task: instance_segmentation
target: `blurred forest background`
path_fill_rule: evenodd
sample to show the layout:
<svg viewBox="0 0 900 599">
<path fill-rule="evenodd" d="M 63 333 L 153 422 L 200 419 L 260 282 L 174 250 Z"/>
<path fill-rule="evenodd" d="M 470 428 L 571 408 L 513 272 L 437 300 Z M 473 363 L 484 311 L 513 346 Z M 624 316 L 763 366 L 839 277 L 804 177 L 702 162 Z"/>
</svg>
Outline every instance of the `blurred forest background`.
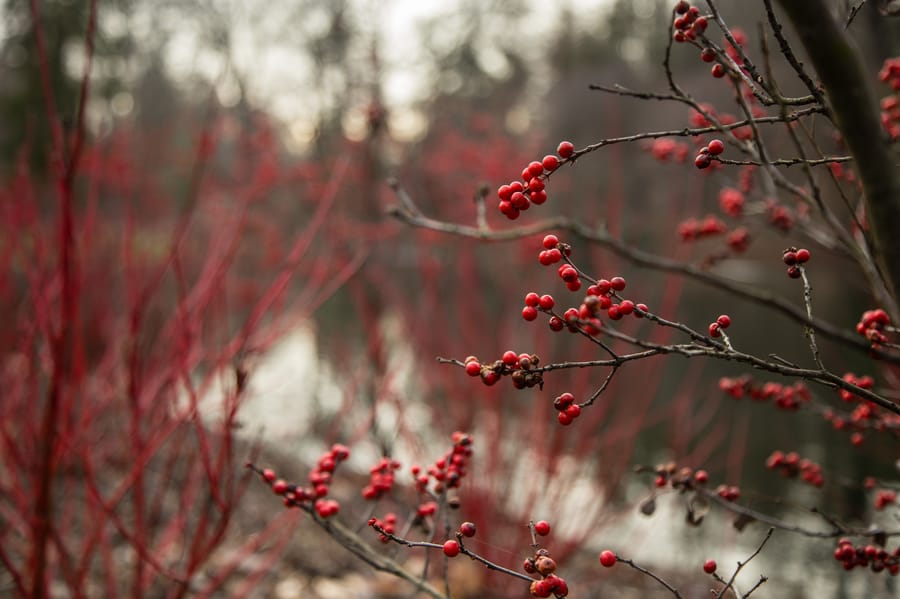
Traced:
<svg viewBox="0 0 900 599">
<path fill-rule="evenodd" d="M 894 473 L 895 448 L 874 438 L 859 451 L 817 414 L 790 414 L 722 394 L 718 378 L 745 373 L 734 365 L 671 357 L 625 367 L 595 406 L 569 429 L 557 425 L 551 399 L 566 390 L 583 399 L 603 382 L 590 370 L 549 374 L 543 390 L 515 391 L 508 383 L 488 388 L 434 357 L 495 359 L 508 348 L 556 361 L 596 358 L 594 346 L 519 317 L 525 292 L 565 294 L 557 278 L 536 261 L 540 236 L 507 243 L 483 244 L 405 227 L 383 216 L 396 199 L 385 181 L 393 176 L 430 217 L 474 225 L 474 197 L 483 184 L 493 190 L 568 138 L 579 148 L 604 138 L 687 126 L 689 113 L 681 105 L 638 101 L 588 90 L 590 82 L 663 92 L 662 60 L 672 8 L 662 0 L 621 0 L 609 2 L 282 0 L 106 0 L 99 3 L 78 202 L 99 249 L 84 279 L 118 257 L 116 232 L 133 227 L 137 263 L 161 256 L 181 214 L 200 205 L 205 209 L 181 247 L 184 280 L 206 280 L 208 254 L 229 255 L 234 267 L 221 287 L 199 304 L 217 324 L 197 331 L 207 347 L 223 343 L 255 309 L 276 273 L 292 273 L 272 300 L 280 317 L 260 316 L 266 331 L 245 348 L 249 386 L 235 418 L 241 439 L 235 469 L 260 441 L 260 461 L 300 480 L 312 460 L 334 441 L 353 446 L 352 467 L 344 471 L 342 519 L 364 521 L 368 513 L 358 491 L 367 469 L 385 454 L 419 464 L 440 453 L 453 429 L 475 434 L 475 456 L 459 514 L 479 525 L 477 549 L 515 568 L 527 550 L 529 518 L 553 520 L 555 553 L 578 597 L 642 595 L 640 580 L 603 581 L 590 551 L 611 545 L 668 573 L 688 591 L 703 556 L 733 562 L 753 546 L 720 517 L 697 529 L 684 523 L 675 497 L 648 520 L 634 513 L 653 482 L 632 474 L 632 466 L 670 460 L 708 469 L 713 479 L 801 503 L 816 500 L 844 518 L 859 516 L 871 508 L 857 486 L 835 484 L 815 493 L 776 478 L 762 466 L 772 449 L 797 450 L 845 480 Z M 701 173 L 688 165 L 655 160 L 645 143 L 609 146 L 555 175 L 549 201 L 539 212 L 606 223 L 611 232 L 650 252 L 696 262 L 723 249 L 724 240 L 681 243 L 675 223 L 716 211 L 719 188 L 734 184 L 734 170 Z M 6 1 L 0 32 L 0 170 L 5 182 L 29 172 L 37 211 L 23 222 L 6 207 L 7 225 L 43 227 L 53 218 L 51 128 L 46 113 L 34 24 L 26 2 Z M 626 275 L 631 296 L 667 317 L 700 327 L 726 311 L 745 351 L 803 362 L 809 353 L 801 328 L 776 313 L 671 275 L 639 269 L 611 254 L 575 243 L 580 264 L 599 276 Z M 368 574 L 336 545 L 316 539 L 315 527 L 294 517 L 277 561 L 267 562 L 251 597 L 364 597 Z M 39 5 L 51 90 L 65 130 L 76 125 L 90 3 L 79 0 L 49 0 Z M 884 581 L 843 575 L 830 560 L 831 546 L 790 538 L 753 565 L 781 583 L 765 590 L 772 597 L 838 597 Z M 799 291 L 778 263 L 781 248 L 808 241 L 760 226 L 747 253 L 716 262 L 715 270 L 802 303 Z M 843 275 L 840 260 L 815 247 L 816 260 L 835 267 L 813 271 L 818 316 L 850 329 L 868 302 L 865 281 Z M 81 306 L 84 331 L 83 372 L 107 372 L 105 325 L 126 293 L 125 286 L 94 287 Z M 672 68 L 683 87 L 727 113 L 730 91 L 709 75 L 692 49 L 675 48 Z M 882 61 L 897 52 L 897 30 L 867 5 L 854 24 L 874 78 Z M 277 499 L 252 485 L 234 515 L 227 538 L 235 543 L 263 529 L 282 509 Z M 721 2 L 728 23 L 744 29 L 755 52 L 762 15 L 757 3 Z M 11 263 L 3 310 L 21 320 L 27 265 Z M 870 374 L 865 356 L 825 344 L 824 359 L 842 371 Z M 19 327 L 4 333 L 0 359 L 6 383 L 17 377 Z M 203 413 L 213 422 L 221 404 L 213 376 L 202 389 Z M 508 596 L 508 581 L 490 578 L 471 597 Z M 168 303 L 148 307 L 148 323 L 166 323 Z M 624 329 L 665 341 L 667 335 L 634 321 Z M 222 362 L 196 360 L 191 377 L 221 369 Z M 314 225 L 314 235 L 298 254 L 293 235 Z M 407 588 L 378 580 L 383 596 L 406 596 Z M 491 192 L 487 220 L 498 229 L 509 226 L 493 207 Z M 154 332 L 139 339 L 149 355 L 158 352 Z M 252 555 L 241 568 L 260 570 Z"/>
</svg>

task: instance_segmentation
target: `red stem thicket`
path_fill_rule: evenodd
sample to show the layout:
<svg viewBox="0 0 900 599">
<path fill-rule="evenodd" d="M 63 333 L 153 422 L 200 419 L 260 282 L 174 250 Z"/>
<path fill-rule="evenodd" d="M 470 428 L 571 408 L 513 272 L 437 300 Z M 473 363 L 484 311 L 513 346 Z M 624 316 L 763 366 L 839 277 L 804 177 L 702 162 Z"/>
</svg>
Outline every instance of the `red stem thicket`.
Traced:
<svg viewBox="0 0 900 599">
<path fill-rule="evenodd" d="M 91 1 L 85 36 L 86 58 L 73 128 L 63 133 L 58 100 L 51 91 L 39 2 L 32 1 L 31 9 L 44 93 L 44 110 L 52 132 L 50 172 L 31 170 L 24 150 L 12 173 L 0 185 L 0 304 L 8 325 L 2 328 L 0 431 L 0 557 L 9 591 L 20 597 L 46 597 L 64 587 L 72 596 L 209 596 L 240 576 L 235 597 L 249 593 L 284 547 L 297 521 L 291 513 L 274 521 L 266 537 L 230 538 L 228 532 L 248 480 L 241 468 L 248 446 L 236 436 L 256 357 L 293 326 L 309 316 L 359 269 L 365 254 L 340 233 L 334 205 L 348 179 L 348 158 L 318 165 L 316 172 L 304 165 L 281 165 L 270 125 L 255 118 L 249 127 L 209 106 L 186 156 L 174 143 L 144 144 L 140 132 L 124 127 L 106 137 L 93 140 L 86 124 L 98 3 Z M 240 562 L 253 552 L 266 556 L 251 569 Z M 215 572 L 207 570 L 211 559 L 218 559 Z"/>
</svg>

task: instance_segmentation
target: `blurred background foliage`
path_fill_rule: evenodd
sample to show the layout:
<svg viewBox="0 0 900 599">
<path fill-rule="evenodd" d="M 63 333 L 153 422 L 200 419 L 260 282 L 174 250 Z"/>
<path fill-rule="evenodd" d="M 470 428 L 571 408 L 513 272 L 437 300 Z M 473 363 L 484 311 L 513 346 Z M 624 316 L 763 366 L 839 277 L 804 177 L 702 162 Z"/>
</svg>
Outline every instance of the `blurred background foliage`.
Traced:
<svg viewBox="0 0 900 599">
<path fill-rule="evenodd" d="M 861 452 L 816 415 L 784 414 L 773 407 L 723 399 L 715 381 L 744 372 L 731 364 L 686 363 L 678 357 L 626 367 L 589 415 L 567 430 L 555 425 L 551 398 L 568 389 L 583 397 L 599 385 L 605 373 L 571 372 L 548 375 L 545 390 L 514 391 L 505 383 L 489 390 L 455 369 L 435 365 L 434 356 L 496 358 L 507 348 L 538 353 L 547 362 L 594 357 L 594 348 L 565 335 L 552 336 L 543 323 L 525 324 L 517 314 L 526 291 L 565 294 L 555 277 L 537 264 L 538 238 L 487 245 L 404 228 L 384 218 L 384 208 L 395 201 L 384 180 L 395 176 L 430 217 L 474 223 L 473 198 L 482 184 L 494 189 L 569 138 L 578 148 L 606 137 L 686 126 L 688 114 L 681 105 L 636 101 L 587 90 L 588 83 L 621 84 L 632 89 L 665 90 L 662 68 L 671 6 L 660 0 L 534 2 L 503 0 L 442 3 L 360 0 L 222 0 L 178 1 L 104 0 L 100 6 L 88 117 L 91 143 L 100 146 L 129 131 L 127 167 L 157 172 L 173 190 L 185 187 L 190 165 L 171 160 L 208 121 L 216 120 L 258 135 L 257 146 L 220 145 L 214 168 L 243 151 L 254 153 L 255 167 L 244 176 L 259 176 L 261 161 L 278 177 L 298 181 L 277 203 L 282 225 L 302 224 L 337 161 L 351 161 L 329 229 L 342 240 L 334 252 L 367 252 L 365 267 L 315 314 L 313 359 L 329 381 L 284 383 L 312 418 L 275 439 L 284 456 L 311 455 L 332 440 L 354 440 L 374 461 L 380 452 L 424 456 L 443 446 L 450 431 L 463 427 L 497 443 L 474 468 L 469 518 L 493 522 L 496 546 L 514 548 L 525 539 L 520 522 L 587 479 L 592 497 L 575 498 L 567 530 L 573 551 L 594 538 L 583 524 L 611 523 L 648 489 L 629 472 L 633 464 L 670 459 L 710 469 L 712 478 L 779 497 L 791 491 L 761 466 L 772 449 L 798 450 L 849 480 L 893 473 L 894 448 L 874 437 Z M 720 246 L 680 244 L 674 225 L 684 218 L 715 212 L 717 192 L 735 177 L 728 169 L 709 176 L 681 164 L 660 164 L 638 143 L 610 146 L 553 177 L 548 204 L 534 211 L 608 223 L 610 230 L 646 250 L 696 262 Z M 631 296 L 697 328 L 726 311 L 735 321 L 734 333 L 744 350 L 803 362 L 808 352 L 801 329 L 778 315 L 697 284 L 633 267 L 613 256 L 575 242 L 575 260 L 599 276 L 626 275 Z M 49 138 L 28 3 L 6 0 L 0 29 L 0 172 L 9 173 L 24 162 L 37 173 L 48 170 Z M 82 72 L 87 1 L 49 0 L 39 4 L 49 63 L 50 84 L 65 127 L 73 122 Z M 776 254 L 798 239 L 760 228 L 748 253 L 718 263 L 715 270 L 802 302 L 797 286 L 783 276 Z M 815 252 L 835 268 L 813 269 L 818 316 L 850 328 L 868 301 L 862 278 L 842 272 L 840 259 Z M 682 86 L 727 112 L 730 93 L 709 76 L 692 49 L 676 48 L 672 66 Z M 873 74 L 897 44 L 896 26 L 880 18 L 869 2 L 854 25 Z M 728 23 L 745 29 L 755 52 L 762 7 L 754 3 L 722 2 Z M 869 509 L 856 486 L 827 488 L 822 503 L 844 518 Z M 839 372 L 872 373 L 866 357 L 826 344 L 824 360 Z M 826 559 L 830 547 L 806 547 L 803 559 Z M 162 193 L 159 210 L 176 210 L 178 201 Z M 488 221 L 502 228 L 490 194 Z M 649 328 L 629 324 L 630 330 L 656 335 Z M 709 533 L 730 540 L 726 527 Z"/>
</svg>

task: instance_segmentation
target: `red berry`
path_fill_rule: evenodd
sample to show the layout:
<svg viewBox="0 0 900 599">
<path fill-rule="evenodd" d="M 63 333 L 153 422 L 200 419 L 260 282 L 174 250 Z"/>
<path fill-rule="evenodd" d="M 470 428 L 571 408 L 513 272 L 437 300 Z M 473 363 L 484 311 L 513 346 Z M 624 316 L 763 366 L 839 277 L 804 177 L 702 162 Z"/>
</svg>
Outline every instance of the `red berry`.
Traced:
<svg viewBox="0 0 900 599">
<path fill-rule="evenodd" d="M 802 264 L 810 260 L 811 255 L 808 249 L 802 248 L 796 251 L 796 256 L 797 262 Z"/>
<path fill-rule="evenodd" d="M 548 322 L 548 325 L 552 331 L 558 332 L 562 330 L 565 326 L 564 322 L 558 316 L 552 316 Z"/>
<path fill-rule="evenodd" d="M 791 266 L 787 269 L 787 273 L 790 278 L 800 278 L 801 274 L 801 271 L 799 267 L 795 266 Z"/>
<path fill-rule="evenodd" d="M 710 48 L 704 48 L 701 52 L 700 58 L 703 62 L 712 63 L 715 59 L 716 55 L 714 50 Z"/>
<path fill-rule="evenodd" d="M 621 314 L 626 315 L 633 313 L 635 307 L 634 303 L 630 300 L 622 300 L 619 305 L 619 310 Z"/>
<path fill-rule="evenodd" d="M 686 0 L 679 0 L 674 9 L 677 14 L 684 14 L 688 12 L 690 5 Z"/>
<path fill-rule="evenodd" d="M 501 185 L 498 189 L 497 194 L 500 200 L 508 201 L 511 197 L 512 191 L 511 187 L 507 184 Z"/>
<path fill-rule="evenodd" d="M 721 328 L 727 328 L 730 326 L 731 322 L 730 316 L 723 314 L 718 317 L 716 321 Z"/>
<path fill-rule="evenodd" d="M 458 555 L 460 551 L 459 543 L 455 540 L 447 540 L 443 545 L 443 551 L 446 556 L 450 557 L 454 557 Z"/>
<path fill-rule="evenodd" d="M 270 469 L 264 469 L 262 476 L 265 481 L 271 483 L 275 481 L 276 476 L 274 471 Z"/>
<path fill-rule="evenodd" d="M 694 474 L 694 479 L 696 483 L 702 485 L 708 483 L 708 473 L 704 470 L 697 470 Z"/>
<path fill-rule="evenodd" d="M 555 303 L 554 298 L 549 295 L 544 295 L 539 298 L 539 307 L 545 310 L 550 310 L 554 307 Z"/>
<path fill-rule="evenodd" d="M 560 411 L 562 412 L 558 412 L 557 417 L 559 423 L 564 426 L 568 426 L 573 422 L 573 418 L 565 411 Z"/>
<path fill-rule="evenodd" d="M 511 366 L 515 365 L 518 361 L 518 354 L 511 350 L 506 350 L 501 358 L 504 364 Z"/>
<path fill-rule="evenodd" d="M 549 579 L 549 575 L 552 575 L 555 571 L 557 566 L 555 560 L 548 556 L 544 555 L 535 558 L 535 567 L 538 572 Z"/>
<path fill-rule="evenodd" d="M 509 201 L 512 206 L 518 210 L 527 210 L 530 204 L 528 199 L 523 192 L 514 192 L 511 196 Z"/>
<path fill-rule="evenodd" d="M 548 250 L 555 249 L 559 243 L 559 238 L 555 235 L 549 234 L 544 237 L 542 243 L 543 247 Z"/>
<path fill-rule="evenodd" d="M 599 560 L 602 566 L 609 568 L 614 566 L 617 562 L 617 558 L 615 553 L 609 550 L 605 550 L 600 553 Z"/>
<path fill-rule="evenodd" d="M 546 521 L 542 520 L 534 523 L 534 530 L 536 534 L 541 536 L 545 536 L 549 534 L 551 529 L 550 524 Z"/>
<path fill-rule="evenodd" d="M 715 572 L 717 568 L 717 565 L 715 561 L 710 559 L 704 563 L 703 567 L 704 573 L 711 574 Z"/>
<path fill-rule="evenodd" d="M 565 159 L 571 157 L 574 152 L 574 146 L 571 142 L 567 141 L 563 141 L 558 144 L 557 152 L 559 156 Z"/>
<path fill-rule="evenodd" d="M 481 375 L 481 364 L 476 360 L 470 360 L 465 365 L 465 370 L 468 375 L 473 377 Z"/>
<path fill-rule="evenodd" d="M 784 263 L 789 266 L 794 266 L 797 262 L 797 254 L 793 251 L 788 250 L 783 253 L 782 259 Z"/>
<path fill-rule="evenodd" d="M 534 191 L 530 192 L 531 202 L 536 205 L 540 205 L 547 201 L 547 195 L 546 191 L 540 190 L 542 191 Z"/>
<path fill-rule="evenodd" d="M 504 214 L 508 219 L 513 220 L 517 219 L 520 213 L 519 209 L 512 205 L 512 203 L 508 201 L 501 201 L 498 206 L 500 212 Z"/>
<path fill-rule="evenodd" d="M 578 279 L 578 273 L 576 269 L 570 265 L 564 263 L 558 270 L 559 275 L 564 281 L 568 282 L 573 281 Z"/>
<path fill-rule="evenodd" d="M 572 403 L 565 410 L 565 414 L 566 414 L 573 419 L 577 418 L 581 413 L 581 407 L 577 404 Z"/>
<path fill-rule="evenodd" d="M 554 399 L 554 408 L 561 412 L 565 411 L 572 403 L 575 397 L 570 393 L 564 393 Z"/>
<path fill-rule="evenodd" d="M 551 257 L 548 250 L 543 250 L 538 254 L 538 259 L 541 264 L 545 266 L 548 266 L 554 262 L 551 261 Z"/>
<path fill-rule="evenodd" d="M 334 500 L 320 499 L 315 502 L 314 507 L 318 515 L 323 518 L 327 518 L 336 515 L 339 511 L 340 506 L 338 502 Z"/>
<path fill-rule="evenodd" d="M 532 306 L 525 306 L 522 310 L 521 314 L 523 319 L 527 321 L 533 321 L 537 318 L 538 314 L 537 309 Z"/>
<path fill-rule="evenodd" d="M 544 169 L 551 172 L 555 170 L 559 167 L 559 161 L 557 157 L 553 155 L 546 155 L 542 160 L 542 165 Z"/>
<path fill-rule="evenodd" d="M 272 484 L 272 491 L 276 494 L 281 495 L 285 493 L 288 489 L 288 485 L 286 481 L 282 479 L 279 479 Z"/>
<path fill-rule="evenodd" d="M 491 386 L 495 384 L 501 379 L 500 375 L 496 371 L 492 370 L 485 370 L 481 373 L 481 377 L 484 384 L 488 386 Z"/>
<path fill-rule="evenodd" d="M 718 139 L 714 139 L 709 142 L 708 147 L 708 153 L 713 156 L 721 154 L 724 150 L 724 143 Z"/>
<path fill-rule="evenodd" d="M 553 591 L 551 586 L 546 579 L 542 580 L 536 580 L 531 583 L 530 590 L 531 595 L 540 598 L 545 598 L 550 597 Z"/>
<path fill-rule="evenodd" d="M 721 336 L 720 325 L 716 322 L 709 324 L 708 330 L 710 336 L 716 338 Z"/>
<path fill-rule="evenodd" d="M 619 291 L 623 291 L 626 286 L 626 282 L 624 278 L 616 276 L 610 279 L 609 283 L 612 289 Z"/>
<path fill-rule="evenodd" d="M 528 165 L 527 170 L 531 175 L 528 179 L 540 176 L 544 170 L 542 163 L 537 161 L 533 161 Z"/>
<path fill-rule="evenodd" d="M 538 307 L 540 300 L 540 296 L 536 293 L 530 292 L 525 296 L 524 301 L 527 306 Z"/>
<path fill-rule="evenodd" d="M 694 163 L 697 169 L 705 169 L 709 167 L 711 163 L 711 159 L 708 153 L 701 153 L 696 156 Z"/>
<path fill-rule="evenodd" d="M 706 30 L 708 26 L 708 22 L 706 18 L 702 16 L 698 16 L 694 21 L 691 30 L 692 33 L 696 35 L 702 34 Z"/>
<path fill-rule="evenodd" d="M 474 523 L 466 521 L 462 523 L 459 528 L 461 534 L 466 537 L 471 537 L 475 536 L 476 532 L 476 527 Z"/>
<path fill-rule="evenodd" d="M 720 78 L 724 77 L 726 73 L 726 68 L 721 64 L 718 63 L 714 65 L 711 70 L 711 73 L 714 78 Z"/>
</svg>

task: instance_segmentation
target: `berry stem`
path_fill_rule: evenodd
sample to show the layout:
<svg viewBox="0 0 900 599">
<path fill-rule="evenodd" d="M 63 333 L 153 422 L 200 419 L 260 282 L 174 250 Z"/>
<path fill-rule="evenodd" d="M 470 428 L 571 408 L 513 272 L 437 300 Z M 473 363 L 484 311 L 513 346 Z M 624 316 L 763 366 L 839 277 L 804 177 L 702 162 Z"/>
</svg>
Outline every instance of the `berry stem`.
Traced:
<svg viewBox="0 0 900 599">
<path fill-rule="evenodd" d="M 641 566 L 632 560 L 630 559 L 624 558 L 617 554 L 617 561 L 626 565 L 651 578 L 667 589 L 670 592 L 678 599 L 683 599 L 683 597 L 677 589 L 658 575 L 651 571 Z"/>
<path fill-rule="evenodd" d="M 803 294 L 807 317 L 812 319 L 812 288 L 807 275 L 806 269 L 801 265 L 799 267 L 803 284 Z M 810 349 L 812 353 L 814 361 L 819 368 L 824 371 L 825 367 L 822 361 L 817 344 L 815 332 L 809 325 L 804 325 L 804 332 L 809 342 Z"/>
</svg>

